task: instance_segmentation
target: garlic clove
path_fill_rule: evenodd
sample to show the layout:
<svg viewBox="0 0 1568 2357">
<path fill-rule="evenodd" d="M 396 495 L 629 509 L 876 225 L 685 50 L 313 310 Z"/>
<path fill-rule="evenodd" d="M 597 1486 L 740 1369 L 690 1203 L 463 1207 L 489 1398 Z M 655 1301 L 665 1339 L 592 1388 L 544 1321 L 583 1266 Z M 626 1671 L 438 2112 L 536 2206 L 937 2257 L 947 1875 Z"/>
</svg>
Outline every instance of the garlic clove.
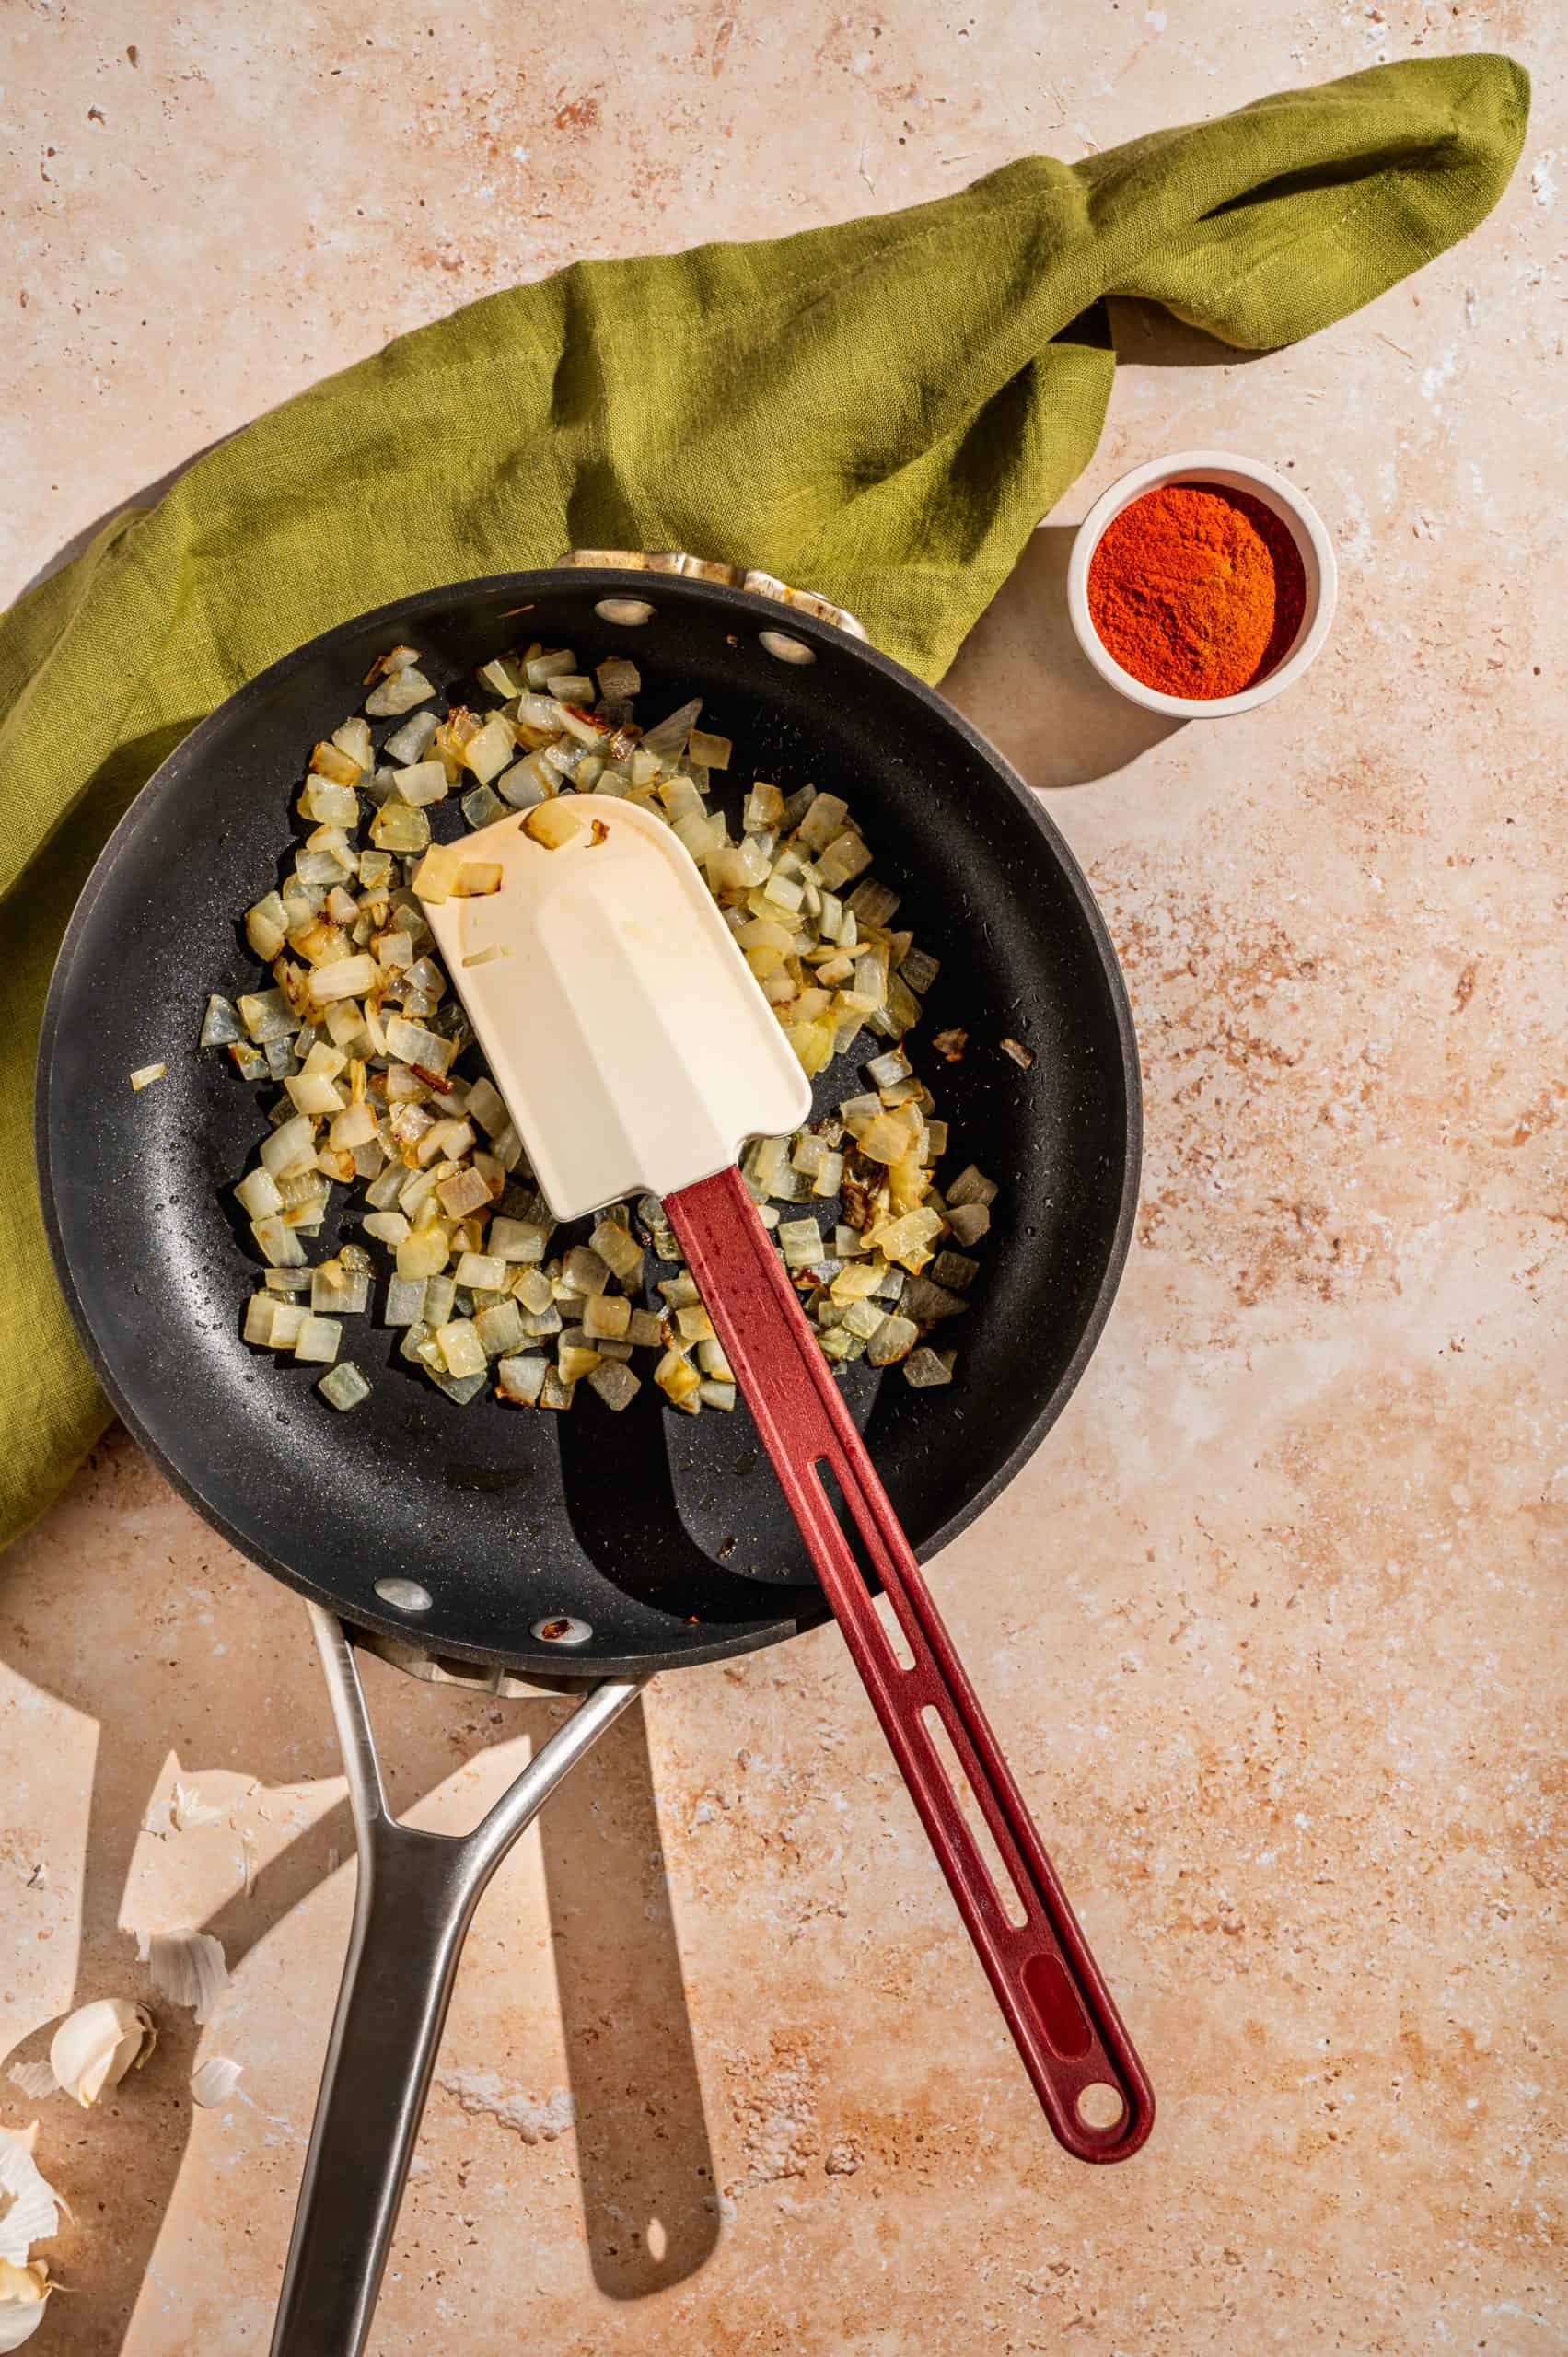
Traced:
<svg viewBox="0 0 1568 2357">
<path fill-rule="evenodd" d="M 41 2260 L 20 2265 L 0 2258 L 0 2352 L 15 2351 L 32 2337 L 42 2318 L 52 2287 L 49 2282 L 47 2265 Z"/>
<path fill-rule="evenodd" d="M 130 2000 L 105 1997 L 79 2008 L 59 2025 L 50 2049 L 50 2062 L 58 2084 L 87 2108 L 108 2088 L 116 2084 L 134 2065 L 140 2067 L 151 2053 L 157 2038 L 152 2017 L 145 2006 Z"/>
<path fill-rule="evenodd" d="M 191 2088 L 193 2100 L 202 2108 L 220 2107 L 232 2094 L 243 2072 L 243 2066 L 229 2057 L 218 2055 L 203 2061 L 192 2074 Z"/>
</svg>

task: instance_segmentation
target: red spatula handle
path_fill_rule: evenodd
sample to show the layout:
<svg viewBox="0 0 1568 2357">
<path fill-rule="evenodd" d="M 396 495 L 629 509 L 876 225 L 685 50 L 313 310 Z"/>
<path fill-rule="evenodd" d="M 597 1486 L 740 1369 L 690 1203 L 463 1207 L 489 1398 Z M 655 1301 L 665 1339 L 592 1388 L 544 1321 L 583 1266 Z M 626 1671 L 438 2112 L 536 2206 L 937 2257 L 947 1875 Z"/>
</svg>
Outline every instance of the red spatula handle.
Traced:
<svg viewBox="0 0 1568 2357">
<path fill-rule="evenodd" d="M 1124 2160 L 1143 2145 L 1154 2120 L 1154 2094 L 1029 1815 L 934 1604 L 907 1540 L 738 1171 L 733 1168 L 668 1196 L 665 1206 L 820 1580 L 1055 2136 L 1077 2158 L 1098 2164 Z M 832 1474 L 896 1617 L 909 1666 L 900 1659 L 818 1470 Z M 930 1725 L 933 1716 L 946 1732 L 993 1841 L 1011 1891 L 1004 1894 L 967 1819 Z M 1103 2095 L 1079 2107 L 1086 2089 L 1111 2088 L 1121 2105 L 1108 2125 L 1094 2122 L 1112 2103 Z"/>
</svg>

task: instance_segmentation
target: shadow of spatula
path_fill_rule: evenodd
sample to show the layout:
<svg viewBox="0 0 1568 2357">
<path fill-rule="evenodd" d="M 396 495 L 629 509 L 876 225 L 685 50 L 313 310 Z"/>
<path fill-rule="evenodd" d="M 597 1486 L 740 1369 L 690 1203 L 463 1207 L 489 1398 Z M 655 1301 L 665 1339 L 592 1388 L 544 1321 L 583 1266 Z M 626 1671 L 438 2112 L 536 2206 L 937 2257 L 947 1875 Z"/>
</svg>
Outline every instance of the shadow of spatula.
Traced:
<svg viewBox="0 0 1568 2357">
<path fill-rule="evenodd" d="M 802 1538 L 1055 2136 L 1077 2158 L 1100 2164 L 1130 2157 L 1153 2126 L 1153 2093 L 1003 1755 L 931 1598 L 910 1546 L 735 1163 L 748 1137 L 791 1132 L 810 1119 L 811 1086 L 691 858 L 660 818 L 621 799 L 571 795 L 483 829 L 434 856 L 419 880 L 432 930 L 553 1213 L 567 1220 L 645 1190 L 660 1196 Z M 823 1474 L 833 1480 L 896 1620 L 900 1643 L 886 1631 L 865 1573 L 838 1519 Z M 993 1872 L 942 1753 L 944 1736 L 995 1849 Z"/>
</svg>

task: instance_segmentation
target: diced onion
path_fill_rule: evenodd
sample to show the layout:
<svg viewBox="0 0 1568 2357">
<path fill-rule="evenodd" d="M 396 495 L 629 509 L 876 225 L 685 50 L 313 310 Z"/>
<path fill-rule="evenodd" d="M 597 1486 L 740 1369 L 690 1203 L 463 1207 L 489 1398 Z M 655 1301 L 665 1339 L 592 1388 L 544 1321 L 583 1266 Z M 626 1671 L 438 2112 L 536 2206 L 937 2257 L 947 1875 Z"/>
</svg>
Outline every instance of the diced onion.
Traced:
<svg viewBox="0 0 1568 2357">
<path fill-rule="evenodd" d="M 625 1340 L 631 1318 L 631 1304 L 624 1296 L 607 1294 L 589 1296 L 584 1306 L 584 1329 L 592 1339 Z"/>
<path fill-rule="evenodd" d="M 380 978 L 377 960 L 366 953 L 317 968 L 308 978 L 307 988 L 310 998 L 318 1004 L 324 1005 L 331 1001 L 356 995 L 374 987 Z"/>
<path fill-rule="evenodd" d="M 369 1394 L 371 1387 L 352 1361 L 343 1361 L 334 1365 L 318 1383 L 317 1389 L 337 1410 L 345 1411 L 360 1404 Z"/>
<path fill-rule="evenodd" d="M 389 674 L 366 697 L 365 708 L 367 714 L 376 717 L 403 714 L 436 693 L 434 686 L 415 667 L 411 667 Z"/>
<path fill-rule="evenodd" d="M 458 1318 L 437 1328 L 434 1339 L 448 1374 L 456 1377 L 483 1374 L 487 1364 L 482 1342 L 471 1320 L 466 1318 Z"/>
<path fill-rule="evenodd" d="M 699 728 L 696 699 L 641 735 L 632 714 L 641 674 L 622 656 L 581 666 L 574 650 L 536 647 L 484 664 L 478 677 L 502 708 L 440 710 L 412 647 L 396 648 L 373 668 L 364 708 L 316 745 L 298 804 L 309 831 L 281 883 L 245 911 L 245 936 L 269 972 L 250 993 L 207 1000 L 201 1044 L 226 1048 L 243 1076 L 283 1085 L 254 1167 L 234 1190 L 266 1272 L 242 1314 L 247 1343 L 327 1365 L 322 1397 L 339 1410 L 357 1406 L 369 1388 L 359 1368 L 338 1358 L 342 1317 L 364 1314 L 379 1280 L 371 1253 L 347 1240 L 310 1265 L 305 1241 L 335 1226 L 335 1187 L 357 1192 L 366 1240 L 394 1259 L 379 1320 L 450 1401 L 464 1406 L 494 1382 L 499 1397 L 563 1412 L 584 1383 L 614 1413 L 635 1399 L 634 1353 L 654 1352 L 657 1389 L 685 1413 L 734 1409 L 735 1377 L 656 1198 L 604 1213 L 584 1243 L 550 1256 L 554 1225 L 528 1174 L 522 1142 L 491 1078 L 453 1068 L 473 1038 L 433 948 L 421 902 L 495 892 L 503 871 L 469 840 L 432 842 L 431 819 L 465 777 L 461 818 L 476 831 L 517 808 L 533 841 L 550 850 L 608 839 L 589 795 L 624 795 L 664 820 L 701 869 L 799 1062 L 812 1074 L 842 1056 L 865 1055 L 863 1089 L 796 1137 L 753 1140 L 742 1158 L 747 1185 L 784 1258 L 826 1357 L 840 1367 L 902 1364 L 917 1389 L 948 1383 L 955 1354 L 922 1345 L 921 1337 L 965 1310 L 980 1266 L 966 1250 L 989 1229 L 994 1184 L 971 1167 L 942 1193 L 935 1183 L 948 1132 L 906 1050 L 941 967 L 896 922 L 899 893 L 869 872 L 872 853 L 842 796 L 745 781 L 739 838 L 709 799 L 712 780 L 735 761 L 731 739 Z M 675 1272 L 658 1277 L 663 1306 L 638 1306 L 649 1251 Z M 503 940 L 469 954 L 465 969 L 508 954 Z M 937 1052 L 961 1056 L 966 1035 L 938 1034 Z M 1026 1069 L 1031 1051 L 1005 1039 L 1002 1050 Z M 818 1202 L 828 1219 L 783 1215 Z"/>
<path fill-rule="evenodd" d="M 301 1360 L 328 1364 L 335 1359 L 341 1340 L 342 1329 L 335 1319 L 308 1312 L 304 1318 L 294 1348 L 296 1356 Z"/>
<path fill-rule="evenodd" d="M 624 1363 L 602 1358 L 587 1376 L 588 1386 L 612 1412 L 622 1412 L 641 1388 L 640 1380 Z"/>
<path fill-rule="evenodd" d="M 569 800 L 558 798 L 541 804 L 527 812 L 523 823 L 524 830 L 532 840 L 550 850 L 558 850 L 582 831 L 584 820 Z"/>
<path fill-rule="evenodd" d="M 549 1368 L 549 1362 L 541 1356 L 520 1354 L 503 1358 L 496 1367 L 497 1384 L 502 1396 L 519 1404 L 533 1405 L 538 1403 Z"/>
<path fill-rule="evenodd" d="M 435 737 L 439 724 L 436 714 L 425 712 L 415 712 L 387 738 L 382 749 L 383 759 L 396 767 L 405 768 L 419 762 Z"/>
</svg>

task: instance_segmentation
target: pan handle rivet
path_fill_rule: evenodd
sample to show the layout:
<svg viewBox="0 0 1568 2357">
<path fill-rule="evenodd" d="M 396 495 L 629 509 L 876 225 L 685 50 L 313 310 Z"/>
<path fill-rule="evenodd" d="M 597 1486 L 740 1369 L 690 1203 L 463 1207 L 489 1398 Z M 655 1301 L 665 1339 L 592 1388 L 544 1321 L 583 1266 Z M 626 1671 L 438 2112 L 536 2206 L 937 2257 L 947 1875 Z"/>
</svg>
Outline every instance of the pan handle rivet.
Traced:
<svg viewBox="0 0 1568 2357">
<path fill-rule="evenodd" d="M 590 1624 L 569 1615 L 557 1615 L 533 1623 L 530 1632 L 534 1638 L 543 1643 L 564 1646 L 578 1646 L 588 1641 L 593 1633 Z"/>
<path fill-rule="evenodd" d="M 421 1613 L 430 1610 L 434 1599 L 428 1591 L 417 1582 L 401 1576 L 389 1576 L 375 1583 L 375 1592 L 381 1600 L 400 1610 Z"/>
<path fill-rule="evenodd" d="M 763 630 L 759 633 L 759 642 L 766 652 L 780 661 L 796 665 L 809 665 L 816 660 L 815 650 L 808 644 L 787 633 L 772 630 Z"/>
<path fill-rule="evenodd" d="M 598 618 L 613 625 L 623 627 L 637 627 L 645 625 L 654 619 L 656 609 L 645 600 L 625 598 L 607 598 L 596 602 L 594 611 Z"/>
</svg>

